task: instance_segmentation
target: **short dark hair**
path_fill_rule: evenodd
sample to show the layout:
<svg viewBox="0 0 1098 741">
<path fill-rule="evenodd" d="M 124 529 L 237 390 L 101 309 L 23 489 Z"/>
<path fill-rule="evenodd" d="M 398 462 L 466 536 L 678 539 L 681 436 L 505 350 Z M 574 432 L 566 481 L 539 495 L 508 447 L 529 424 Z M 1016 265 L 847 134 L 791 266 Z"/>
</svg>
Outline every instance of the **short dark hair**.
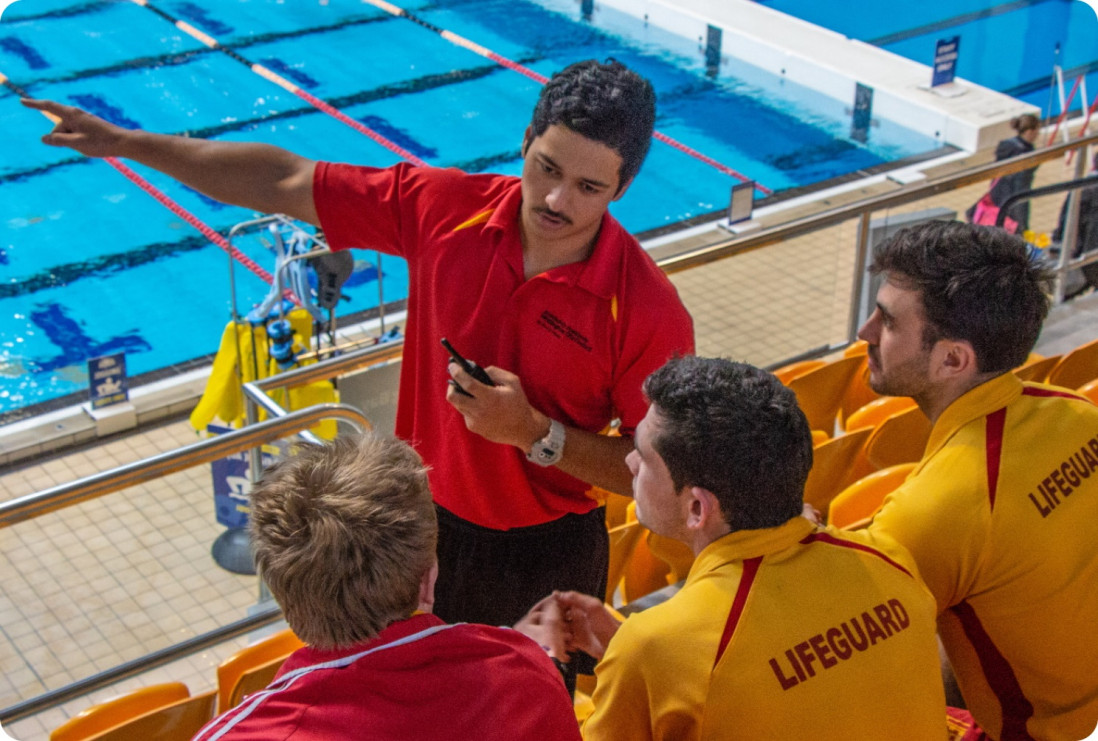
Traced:
<svg viewBox="0 0 1098 741">
<path fill-rule="evenodd" d="M 288 624 L 305 643 L 323 649 L 351 646 L 372 638 L 392 622 L 410 616 L 419 603 L 421 580 L 434 563 L 438 525 L 423 461 L 406 443 L 391 437 L 365 434 L 341 436 L 326 445 L 304 445 L 294 456 L 267 469 L 251 493 L 250 529 L 258 572 L 282 608 Z"/>
<path fill-rule="evenodd" d="M 653 447 L 668 469 L 677 492 L 685 486 L 697 486 L 713 492 L 720 504 L 723 516 L 733 531 L 777 527 L 802 512 L 804 485 L 813 459 L 810 427 L 792 391 L 771 374 L 753 366 L 724 359 L 685 356 L 674 358 L 647 378 L 643 390 L 659 414 L 660 421 L 653 433 Z"/>
<path fill-rule="evenodd" d="M 581 135 L 610 147 L 623 159 L 619 174 L 619 191 L 637 174 L 649 150 L 655 119 L 655 94 L 650 82 L 614 59 L 608 59 L 606 63 L 590 60 L 574 63 L 553 75 L 543 88 L 534 110 L 526 143 L 543 134 L 552 125 L 561 124 Z"/>
<path fill-rule="evenodd" d="M 885 273 L 900 284 L 920 291 L 927 323 L 923 338 L 924 346 L 928 348 L 939 339 L 963 340 L 971 343 L 977 358 L 977 368 L 980 373 L 1002 373 L 1021 365 L 1034 347 L 1049 308 L 1048 288 L 1051 275 L 1039 262 L 1031 258 L 1028 246 L 1022 239 L 1001 229 L 958 222 L 933 221 L 903 229 L 875 249 L 871 271 L 875 274 Z"/>
</svg>

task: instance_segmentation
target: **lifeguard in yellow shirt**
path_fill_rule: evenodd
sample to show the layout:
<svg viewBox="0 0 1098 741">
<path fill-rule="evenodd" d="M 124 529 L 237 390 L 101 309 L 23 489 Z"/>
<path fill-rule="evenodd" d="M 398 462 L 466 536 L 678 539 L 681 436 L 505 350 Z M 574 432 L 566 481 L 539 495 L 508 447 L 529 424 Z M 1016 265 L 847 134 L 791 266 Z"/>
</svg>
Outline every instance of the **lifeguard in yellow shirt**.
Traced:
<svg viewBox="0 0 1098 741">
<path fill-rule="evenodd" d="M 619 622 L 596 598 L 572 592 L 557 595 L 573 646 L 600 658 L 593 711 L 583 728 L 584 739 L 643 741 L 798 739 L 837 741 L 875 738 L 925 740 L 946 738 L 946 709 L 937 653 L 933 602 L 902 549 L 868 545 L 856 535 L 834 532 L 802 517 L 803 486 L 813 459 L 810 429 L 792 391 L 764 370 L 726 360 L 683 357 L 671 361 L 648 378 L 643 388 L 651 404 L 635 436 L 635 450 L 628 456 L 638 519 L 653 531 L 688 544 L 697 556 L 682 589 L 667 601 Z"/>
<path fill-rule="evenodd" d="M 1098 722 L 1098 564 L 1098 407 L 1066 389 L 1022 382 L 1010 371 L 1028 358 L 1048 310 L 1045 271 L 1029 259 L 1024 241 L 997 229 L 957 223 L 933 222 L 900 232 L 877 250 L 871 269 L 884 277 L 875 311 L 858 334 L 869 343 L 870 385 L 880 394 L 912 397 L 934 425 L 923 458 L 906 482 L 888 498 L 869 529 L 873 536 L 897 540 L 909 549 L 937 604 L 940 634 L 969 711 L 991 740 L 1076 740 L 1089 737 Z"/>
</svg>

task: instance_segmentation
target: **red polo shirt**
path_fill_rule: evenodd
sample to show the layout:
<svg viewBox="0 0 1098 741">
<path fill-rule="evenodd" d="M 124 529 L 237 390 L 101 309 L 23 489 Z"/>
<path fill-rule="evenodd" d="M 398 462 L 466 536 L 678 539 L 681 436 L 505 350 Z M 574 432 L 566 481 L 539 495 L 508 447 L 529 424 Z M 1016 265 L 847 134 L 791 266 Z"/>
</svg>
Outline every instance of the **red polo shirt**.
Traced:
<svg viewBox="0 0 1098 741">
<path fill-rule="evenodd" d="M 407 327 L 396 427 L 397 435 L 412 443 L 431 467 L 430 481 L 436 502 L 461 518 L 481 526 L 502 529 L 539 524 L 594 508 L 587 484 L 554 468 L 530 464 L 516 447 L 494 443 L 468 431 L 460 414 L 445 401 L 447 355 L 438 340 L 446 336 L 463 355 L 483 366 L 497 366 L 517 374 L 533 407 L 569 426 L 599 433 L 615 418 L 621 418 L 623 433 L 630 435 L 648 408 L 641 389 L 644 378 L 674 355 L 693 353 L 693 323 L 669 280 L 633 238 L 608 214 L 604 215 L 598 240 L 589 259 L 550 270 L 529 280 L 524 278 L 519 216 L 522 195 L 519 178 L 495 175 L 469 175 L 454 169 L 418 168 L 403 164 L 384 169 L 322 163 L 315 170 L 314 196 L 324 233 L 332 249 L 363 248 L 401 256 L 408 261 L 410 280 Z"/>
<path fill-rule="evenodd" d="M 390 625 L 372 640 L 349 648 L 322 651 L 308 646 L 290 655 L 268 688 L 248 696 L 238 705 L 210 722 L 193 741 L 278 741 L 346 741 L 353 739 L 428 741 L 539 741 L 543 739 L 581 741 L 572 705 L 561 677 L 544 651 L 534 642 L 512 629 L 467 624 L 447 625 L 432 615 L 420 615 Z"/>
</svg>

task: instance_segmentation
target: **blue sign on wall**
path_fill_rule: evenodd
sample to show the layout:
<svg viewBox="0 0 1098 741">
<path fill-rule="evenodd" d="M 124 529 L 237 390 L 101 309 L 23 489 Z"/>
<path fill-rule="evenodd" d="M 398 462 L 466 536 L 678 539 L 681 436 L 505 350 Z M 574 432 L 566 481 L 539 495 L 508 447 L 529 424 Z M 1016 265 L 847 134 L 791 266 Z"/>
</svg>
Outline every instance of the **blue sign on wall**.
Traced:
<svg viewBox="0 0 1098 741">
<path fill-rule="evenodd" d="M 946 39 L 938 40 L 934 58 L 934 66 L 931 87 L 950 83 L 954 80 L 959 50 L 960 35 Z"/>
<path fill-rule="evenodd" d="M 230 529 L 246 527 L 250 510 L 248 495 L 251 488 L 249 452 L 244 451 L 213 462 L 211 465 L 216 515 L 217 522 Z M 264 469 L 274 463 L 276 456 L 272 453 L 265 450 L 262 454 L 262 464 Z M 209 425 L 207 429 L 211 434 L 220 434 L 231 432 L 231 428 Z"/>
<path fill-rule="evenodd" d="M 126 374 L 125 353 L 121 352 L 115 354 L 88 359 L 89 393 L 92 408 L 97 409 L 110 405 L 126 401 L 128 397 L 128 386 Z"/>
</svg>

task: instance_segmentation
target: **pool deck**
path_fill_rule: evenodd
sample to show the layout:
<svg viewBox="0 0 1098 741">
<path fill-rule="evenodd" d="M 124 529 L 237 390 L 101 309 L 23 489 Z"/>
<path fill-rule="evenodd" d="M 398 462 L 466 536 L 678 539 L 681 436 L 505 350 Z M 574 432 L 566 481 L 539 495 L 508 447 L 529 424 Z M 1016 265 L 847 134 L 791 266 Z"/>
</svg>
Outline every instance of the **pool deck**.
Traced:
<svg viewBox="0 0 1098 741">
<path fill-rule="evenodd" d="M 639 18 L 705 46 L 709 24 L 722 29 L 722 49 L 735 49 L 735 56 L 775 76 L 779 83 L 787 80 L 811 88 L 853 108 L 857 83 L 872 89 L 872 115 L 898 122 L 947 144 L 972 152 L 992 147 L 996 141 L 1013 135 L 1009 128 L 1010 119 L 1025 112 L 1041 113 L 1034 107 L 958 77 L 952 84 L 932 90 L 930 67 L 785 14 L 751 0 L 600 0 L 600 4 Z"/>
</svg>

